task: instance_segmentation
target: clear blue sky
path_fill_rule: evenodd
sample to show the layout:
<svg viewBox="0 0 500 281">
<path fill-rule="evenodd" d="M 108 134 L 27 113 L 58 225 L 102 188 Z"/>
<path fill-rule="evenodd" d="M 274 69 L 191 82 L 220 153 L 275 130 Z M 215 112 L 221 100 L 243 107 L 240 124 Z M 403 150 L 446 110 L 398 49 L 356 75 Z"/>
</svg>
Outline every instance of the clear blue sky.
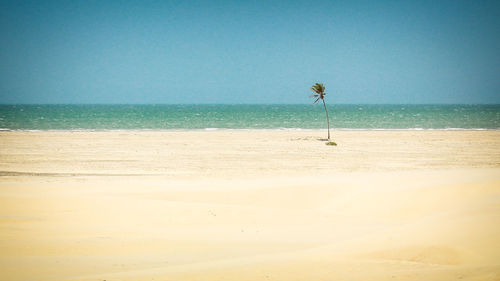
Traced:
<svg viewBox="0 0 500 281">
<path fill-rule="evenodd" d="M 325 83 L 328 103 L 500 103 L 500 1 L 198 1 L 88 1 L 0 1 L 0 103 L 309 103 L 310 86 L 316 82 Z"/>
</svg>

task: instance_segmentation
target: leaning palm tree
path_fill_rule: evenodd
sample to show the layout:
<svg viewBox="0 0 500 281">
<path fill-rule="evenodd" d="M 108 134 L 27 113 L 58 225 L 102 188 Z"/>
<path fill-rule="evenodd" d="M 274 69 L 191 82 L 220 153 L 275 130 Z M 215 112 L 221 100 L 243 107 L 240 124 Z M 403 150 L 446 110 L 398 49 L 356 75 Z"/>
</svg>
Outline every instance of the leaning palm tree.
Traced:
<svg viewBox="0 0 500 281">
<path fill-rule="evenodd" d="M 311 89 L 314 93 L 314 94 L 310 96 L 317 99 L 312 103 L 314 104 L 320 100 L 321 99 L 323 103 L 326 114 L 327 121 L 328 127 L 328 141 L 330 141 L 330 127 L 328 113 L 326 105 L 324 98 L 326 94 L 324 91 L 325 91 L 325 86 L 321 83 L 317 83 L 311 87 Z"/>
</svg>

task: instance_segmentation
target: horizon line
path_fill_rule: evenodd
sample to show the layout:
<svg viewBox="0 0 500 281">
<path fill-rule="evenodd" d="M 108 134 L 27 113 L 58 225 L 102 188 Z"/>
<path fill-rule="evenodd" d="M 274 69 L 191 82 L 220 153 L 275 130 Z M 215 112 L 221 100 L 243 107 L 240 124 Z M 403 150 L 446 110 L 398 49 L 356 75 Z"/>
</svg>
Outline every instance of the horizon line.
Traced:
<svg viewBox="0 0 500 281">
<path fill-rule="evenodd" d="M 80 105 L 85 106 L 134 106 L 140 105 L 149 106 L 164 106 L 168 105 L 175 106 L 208 106 L 221 105 L 234 106 L 257 105 L 314 105 L 311 103 L 0 103 L 0 106 L 29 106 L 70 105 L 76 106 Z M 338 105 L 494 105 L 500 105 L 500 103 L 332 103 L 328 104 L 327 102 L 327 106 Z"/>
</svg>

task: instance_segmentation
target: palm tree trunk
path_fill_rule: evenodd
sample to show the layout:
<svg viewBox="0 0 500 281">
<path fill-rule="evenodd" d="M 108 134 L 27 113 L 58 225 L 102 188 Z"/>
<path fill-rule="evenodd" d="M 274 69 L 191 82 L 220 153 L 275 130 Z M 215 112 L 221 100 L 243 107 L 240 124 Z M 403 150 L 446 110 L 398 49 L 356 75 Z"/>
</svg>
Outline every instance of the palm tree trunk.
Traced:
<svg viewBox="0 0 500 281">
<path fill-rule="evenodd" d="M 325 99 L 322 99 L 324 107 L 326 113 L 328 128 L 328 141 L 330 141 L 330 125 L 329 120 L 328 113 L 325 101 L 323 100 Z"/>
</svg>

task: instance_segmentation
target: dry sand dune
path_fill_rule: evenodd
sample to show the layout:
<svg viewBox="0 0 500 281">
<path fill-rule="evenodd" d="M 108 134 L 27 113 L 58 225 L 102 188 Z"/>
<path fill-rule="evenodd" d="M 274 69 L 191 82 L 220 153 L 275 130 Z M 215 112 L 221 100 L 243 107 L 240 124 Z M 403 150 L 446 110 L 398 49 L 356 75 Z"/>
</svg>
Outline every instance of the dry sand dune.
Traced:
<svg viewBox="0 0 500 281">
<path fill-rule="evenodd" d="M 1 132 L 0 138 L 0 280 L 284 280 L 500 280 L 500 132 L 496 131 L 349 131 L 333 132 L 339 147 L 329 147 L 317 140 L 325 132 L 311 131 L 221 131 L 217 132 Z"/>
</svg>

